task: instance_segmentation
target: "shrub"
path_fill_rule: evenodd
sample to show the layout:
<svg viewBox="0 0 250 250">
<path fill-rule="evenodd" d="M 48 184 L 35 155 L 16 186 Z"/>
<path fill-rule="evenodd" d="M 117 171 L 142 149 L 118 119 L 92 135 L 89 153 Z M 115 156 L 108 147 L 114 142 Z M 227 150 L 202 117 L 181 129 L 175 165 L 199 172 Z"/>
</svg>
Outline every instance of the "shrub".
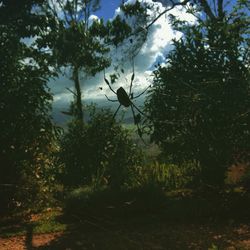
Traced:
<svg viewBox="0 0 250 250">
<path fill-rule="evenodd" d="M 140 156 L 136 148 L 129 136 L 128 131 L 124 129 L 114 120 L 113 115 L 109 110 L 102 110 L 99 112 L 93 111 L 87 124 L 75 121 L 70 124 L 68 130 L 63 137 L 61 141 L 61 145 L 60 160 L 64 167 L 62 178 L 63 183 L 69 186 L 77 186 L 94 182 L 98 185 L 102 184 L 106 184 L 114 188 L 119 188 L 128 182 L 134 166 L 140 162 Z"/>
<path fill-rule="evenodd" d="M 172 164 L 168 164 L 164 163 L 154 162 L 152 164 L 137 168 L 137 183 L 142 187 L 147 187 L 151 189 L 159 188 L 163 190 L 171 190 L 186 187 L 193 184 L 197 175 L 198 177 L 199 171 L 199 166 L 192 163 L 187 163 L 180 166 Z"/>
<path fill-rule="evenodd" d="M 22 161 L 19 166 L 18 171 L 18 182 L 14 184 L 8 184 L 1 186 L 0 193 L 2 203 L 3 201 L 3 206 L 0 207 L 0 212 L 7 213 L 13 212 L 13 210 L 18 211 L 26 209 L 33 210 L 40 210 L 53 204 L 54 204 L 55 200 L 54 198 L 55 192 L 58 186 L 55 180 L 57 166 L 55 164 L 55 151 L 58 149 L 53 145 L 51 144 L 46 147 L 47 152 L 43 152 L 37 153 L 32 161 Z"/>
</svg>

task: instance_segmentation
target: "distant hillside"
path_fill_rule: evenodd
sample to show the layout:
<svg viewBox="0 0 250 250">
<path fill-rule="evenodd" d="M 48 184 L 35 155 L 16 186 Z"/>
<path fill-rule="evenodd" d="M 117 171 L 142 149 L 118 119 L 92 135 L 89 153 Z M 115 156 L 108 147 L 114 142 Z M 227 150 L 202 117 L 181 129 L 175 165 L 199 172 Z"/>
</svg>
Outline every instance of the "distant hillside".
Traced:
<svg viewBox="0 0 250 250">
<path fill-rule="evenodd" d="M 53 105 L 52 116 L 53 120 L 57 126 L 65 127 L 70 120 L 71 120 L 71 116 L 66 115 L 61 112 L 63 111 L 67 111 L 69 107 L 63 107 Z M 133 115 L 130 107 L 128 108 L 120 108 L 120 109 L 116 117 L 118 121 L 120 118 L 124 124 L 133 124 L 134 122 Z M 118 106 L 118 104 L 114 104 L 109 102 L 105 100 L 106 101 L 99 102 L 94 104 L 96 104 L 96 110 L 99 111 L 104 108 L 107 109 L 111 109 L 111 111 L 115 113 L 116 110 Z M 88 121 L 89 119 L 89 113 L 87 110 L 84 112 L 85 120 Z M 88 101 L 88 105 L 92 102 Z"/>
</svg>

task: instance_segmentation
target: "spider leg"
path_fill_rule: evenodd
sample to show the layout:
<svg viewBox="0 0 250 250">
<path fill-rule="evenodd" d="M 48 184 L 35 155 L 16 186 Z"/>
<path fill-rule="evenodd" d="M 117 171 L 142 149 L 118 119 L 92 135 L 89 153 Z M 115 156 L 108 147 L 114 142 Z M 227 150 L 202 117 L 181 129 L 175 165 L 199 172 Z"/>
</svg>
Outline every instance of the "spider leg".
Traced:
<svg viewBox="0 0 250 250">
<path fill-rule="evenodd" d="M 131 97 L 132 91 L 132 87 L 135 75 L 134 70 L 134 58 L 133 60 L 133 72 L 131 78 L 130 86 L 129 93 L 129 97 Z"/>
<path fill-rule="evenodd" d="M 131 108 L 133 106 L 139 113 L 146 117 L 146 115 L 134 104 L 131 100 Z"/>
<path fill-rule="evenodd" d="M 138 95 L 132 98 L 135 99 L 139 97 L 145 93 L 151 86 L 150 84 L 149 86 Z"/>
<path fill-rule="evenodd" d="M 142 131 L 138 123 L 139 122 L 135 122 L 135 124 L 137 127 L 137 131 L 140 138 L 145 145 L 146 145 L 146 143 L 143 138 L 142 135 Z M 133 114 L 134 120 L 134 122 L 136 118 L 134 117 L 136 117 L 135 112 L 133 106 L 134 105 L 131 105 L 131 109 Z"/>
<path fill-rule="evenodd" d="M 105 69 L 104 71 L 104 79 L 110 90 L 116 95 L 117 95 L 117 94 L 111 86 L 108 80 L 105 75 Z"/>
<path fill-rule="evenodd" d="M 140 131 L 140 129 L 138 123 L 137 121 L 136 123 L 136 118 L 134 117 L 136 117 L 134 109 L 132 105 L 131 104 L 132 115 L 133 113 L 134 122 L 137 127 L 137 130 Z M 139 136 L 141 137 L 140 133 Z"/>
<path fill-rule="evenodd" d="M 105 97 L 106 97 L 108 101 L 115 102 L 120 102 L 118 100 L 114 100 L 110 99 L 106 94 Z"/>
<path fill-rule="evenodd" d="M 120 104 L 115 112 L 113 116 L 113 120 L 114 119 L 119 110 L 121 106 L 121 104 Z"/>
</svg>

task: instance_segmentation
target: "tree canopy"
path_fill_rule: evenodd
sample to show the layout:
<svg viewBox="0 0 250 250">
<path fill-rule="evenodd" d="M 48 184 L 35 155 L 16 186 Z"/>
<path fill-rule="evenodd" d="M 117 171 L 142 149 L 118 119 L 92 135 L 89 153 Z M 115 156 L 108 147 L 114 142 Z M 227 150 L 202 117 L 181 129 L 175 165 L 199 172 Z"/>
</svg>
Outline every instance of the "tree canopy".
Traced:
<svg viewBox="0 0 250 250">
<path fill-rule="evenodd" d="M 250 140 L 250 116 L 249 112 L 250 102 L 249 60 L 249 37 L 246 32 L 249 23 L 240 0 L 230 14 L 222 6 L 222 1 L 217 1 L 217 7 L 215 11 L 206 1 L 200 1 L 201 5 L 205 14 L 205 18 L 198 19 L 196 24 L 190 25 L 180 22 L 173 17 L 173 24 L 175 28 L 182 31 L 184 35 L 180 40 L 174 41 L 174 49 L 166 59 L 165 66 L 159 66 L 154 73 L 154 86 L 147 99 L 146 107 L 153 130 L 152 135 L 152 140 L 159 143 L 165 155 L 174 162 L 197 161 L 201 166 L 203 180 L 210 184 L 223 182 L 226 169 L 240 158 L 249 156 Z"/>
</svg>

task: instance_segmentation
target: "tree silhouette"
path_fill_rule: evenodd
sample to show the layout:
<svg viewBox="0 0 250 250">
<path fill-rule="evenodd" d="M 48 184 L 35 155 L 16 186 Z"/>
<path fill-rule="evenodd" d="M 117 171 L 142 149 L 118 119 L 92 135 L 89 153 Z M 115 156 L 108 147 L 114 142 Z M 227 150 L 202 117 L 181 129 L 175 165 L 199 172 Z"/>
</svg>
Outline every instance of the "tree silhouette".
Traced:
<svg viewBox="0 0 250 250">
<path fill-rule="evenodd" d="M 196 161 L 201 165 L 203 181 L 209 184 L 223 184 L 226 168 L 239 159 L 246 161 L 245 157 L 249 157 L 249 123 L 250 119 L 249 112 L 250 103 L 249 92 L 250 88 L 249 81 L 249 39 L 246 34 L 249 23 L 244 7 L 240 1 L 229 14 L 224 8 L 223 1 L 217 1 L 217 6 L 214 10 L 206 1 L 196 1 L 200 3 L 190 10 L 195 15 L 197 6 L 206 13 L 195 24 L 189 26 L 180 22 L 174 16 L 172 20 L 175 28 L 182 31 L 185 35 L 179 40 L 174 42 L 174 50 L 166 59 L 166 66 L 159 66 L 155 73 L 154 86 L 148 97 L 146 106 L 153 130 L 151 139 L 160 145 L 165 155 L 175 162 Z"/>
<path fill-rule="evenodd" d="M 46 145 L 50 142 L 52 134 L 53 127 L 49 116 L 51 97 L 46 84 L 48 77 L 54 73 L 49 70 L 48 63 L 50 56 L 40 52 L 36 46 L 29 45 L 32 39 L 46 30 L 49 21 L 43 13 L 37 13 L 34 7 L 40 6 L 40 1 L 33 1 L 27 0 L 13 3 L 13 1 L 0 1 L 0 41 L 1 45 L 0 50 L 0 76 L 1 80 L 0 97 L 0 127 L 1 131 L 0 138 L 0 172 L 1 208 L 3 208 L 11 202 L 15 201 L 14 197 L 19 189 L 21 180 L 29 173 L 33 173 L 36 160 L 38 154 L 46 151 Z"/>
</svg>

